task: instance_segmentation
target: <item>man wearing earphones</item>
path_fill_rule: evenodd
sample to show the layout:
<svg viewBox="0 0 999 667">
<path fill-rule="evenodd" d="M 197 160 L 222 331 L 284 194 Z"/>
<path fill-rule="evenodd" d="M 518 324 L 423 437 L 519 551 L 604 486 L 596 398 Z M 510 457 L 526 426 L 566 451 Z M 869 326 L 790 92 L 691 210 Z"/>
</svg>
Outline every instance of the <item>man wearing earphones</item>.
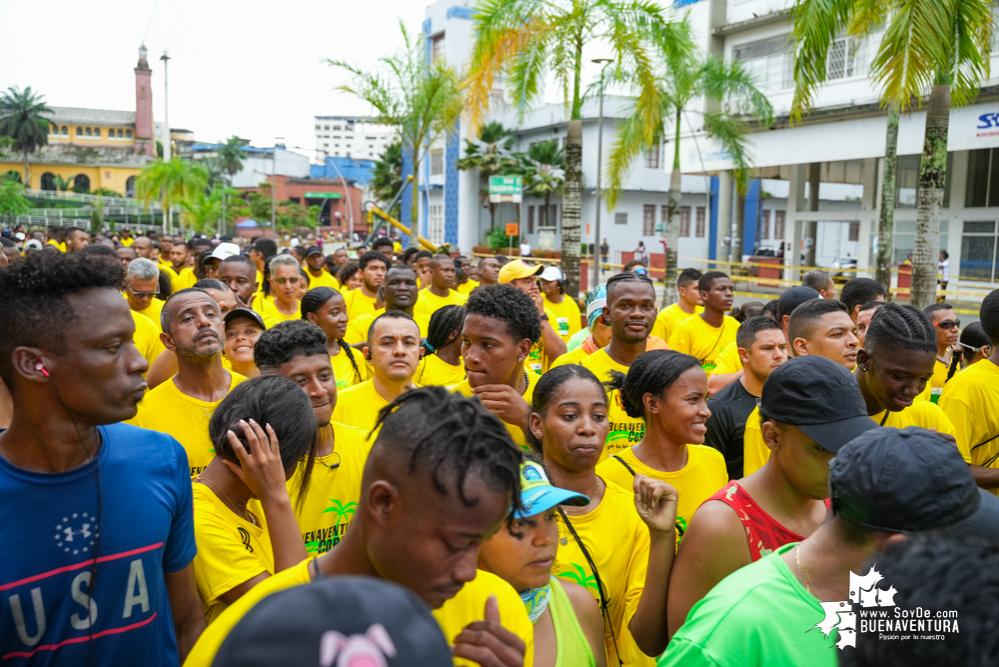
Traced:
<svg viewBox="0 0 999 667">
<path fill-rule="evenodd" d="M 0 552 L 0 651 L 4 665 L 176 665 L 183 660 L 205 625 L 191 564 L 196 550 L 192 521 L 192 494 L 185 452 L 172 437 L 118 423 L 133 417 L 146 388 L 142 375 L 149 367 L 131 340 L 136 326 L 119 291 L 125 272 L 117 258 L 81 253 L 39 253 L 0 272 L 0 377 L 11 392 L 14 409 L 10 427 L 0 434 L 0 541 L 9 546 Z"/>
<path fill-rule="evenodd" d="M 554 326 L 557 332 L 566 342 L 582 328 L 580 310 L 578 304 L 570 297 L 565 296 L 566 278 L 559 267 L 553 265 L 545 268 L 539 276 L 539 286 L 543 296 L 544 308 L 555 317 Z"/>
<path fill-rule="evenodd" d="M 412 379 L 417 370 L 422 353 L 420 330 L 415 320 L 403 311 L 388 310 L 376 318 L 368 330 L 367 344 L 364 348 L 365 359 L 372 370 L 371 379 L 341 391 L 333 415 L 333 421 L 363 429 L 366 435 L 374 428 L 380 410 L 406 391 L 416 386 Z"/>
</svg>

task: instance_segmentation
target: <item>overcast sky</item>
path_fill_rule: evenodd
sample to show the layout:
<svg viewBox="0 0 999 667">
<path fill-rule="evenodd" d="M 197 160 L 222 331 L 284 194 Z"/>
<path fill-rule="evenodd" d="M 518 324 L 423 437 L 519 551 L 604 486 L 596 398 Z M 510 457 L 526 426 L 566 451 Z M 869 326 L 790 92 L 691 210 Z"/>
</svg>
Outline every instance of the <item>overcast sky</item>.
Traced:
<svg viewBox="0 0 999 667">
<path fill-rule="evenodd" d="M 29 86 L 43 94 L 48 105 L 121 110 L 135 109 L 134 72 L 140 43 L 145 40 L 153 73 L 154 117 L 163 121 L 163 64 L 159 59 L 165 49 L 169 51 L 169 120 L 172 127 L 192 130 L 198 140 L 217 141 L 234 134 L 250 139 L 256 146 L 272 146 L 276 137 L 283 137 L 287 145 L 314 149 L 313 115 L 370 114 L 370 108 L 333 89 L 347 79 L 320 60 L 324 58 L 343 59 L 370 70 L 379 56 L 393 52 L 402 44 L 397 22 L 401 18 L 414 33 L 420 29 L 426 3 L 421 0 L 290 0 L 242 3 L 213 0 L 104 0 L 91 4 L 65 0 L 47 0 L 42 3 L 0 0 L 0 89 Z"/>
</svg>

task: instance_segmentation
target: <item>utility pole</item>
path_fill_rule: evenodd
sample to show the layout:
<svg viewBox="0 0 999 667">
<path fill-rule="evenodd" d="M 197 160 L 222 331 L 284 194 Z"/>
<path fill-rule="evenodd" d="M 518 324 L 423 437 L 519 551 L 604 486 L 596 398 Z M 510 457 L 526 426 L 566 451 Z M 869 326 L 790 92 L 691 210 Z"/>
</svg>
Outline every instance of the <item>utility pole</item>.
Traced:
<svg viewBox="0 0 999 667">
<path fill-rule="evenodd" d="M 600 285 L 600 267 L 601 251 L 600 247 L 601 219 L 602 171 L 602 145 L 603 123 L 604 81 L 606 66 L 614 60 L 606 58 L 592 59 L 593 63 L 602 65 L 600 75 L 598 126 L 597 174 L 596 197 L 596 207 L 593 254 L 593 283 L 591 289 Z"/>
<path fill-rule="evenodd" d="M 166 52 L 160 58 L 164 65 L 164 117 L 162 135 L 163 153 L 163 160 L 168 163 L 171 159 L 171 151 L 170 132 L 168 116 L 168 80 L 167 76 L 168 62 L 170 58 Z M 173 222 L 171 212 L 168 207 L 164 212 L 164 229 L 169 229 L 171 234 L 173 231 Z"/>
</svg>

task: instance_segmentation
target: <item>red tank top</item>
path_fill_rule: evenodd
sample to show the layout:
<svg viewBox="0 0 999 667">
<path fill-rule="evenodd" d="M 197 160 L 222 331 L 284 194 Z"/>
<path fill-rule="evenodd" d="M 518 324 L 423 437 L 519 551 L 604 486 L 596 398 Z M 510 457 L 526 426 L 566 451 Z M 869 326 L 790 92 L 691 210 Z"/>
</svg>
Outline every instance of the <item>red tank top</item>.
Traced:
<svg viewBox="0 0 999 667">
<path fill-rule="evenodd" d="M 753 563 L 786 544 L 801 541 L 805 538 L 785 528 L 761 508 L 756 502 L 735 480 L 708 499 L 722 501 L 734 509 L 745 529 Z M 826 500 L 827 509 L 830 503 Z"/>
</svg>

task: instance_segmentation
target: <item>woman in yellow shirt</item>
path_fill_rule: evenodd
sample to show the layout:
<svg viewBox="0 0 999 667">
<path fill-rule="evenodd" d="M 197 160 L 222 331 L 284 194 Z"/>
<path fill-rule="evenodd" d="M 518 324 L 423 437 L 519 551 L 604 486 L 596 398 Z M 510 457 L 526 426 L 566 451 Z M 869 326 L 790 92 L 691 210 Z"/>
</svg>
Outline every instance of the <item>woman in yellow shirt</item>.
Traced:
<svg viewBox="0 0 999 667">
<path fill-rule="evenodd" d="M 606 661 L 603 638 L 604 630 L 600 610 L 584 586 L 551 575 L 558 546 L 558 505 L 576 506 L 589 504 L 589 497 L 552 486 L 540 464 L 529 461 L 521 465 L 521 497 L 523 506 L 480 548 L 478 561 L 480 569 L 498 575 L 513 587 L 520 595 L 534 628 L 535 667 L 605 667 Z"/>
<path fill-rule="evenodd" d="M 600 605 L 605 623 L 605 646 L 609 665 L 651 667 L 666 647 L 666 593 L 675 550 L 676 491 L 664 482 L 637 475 L 630 491 L 604 480 L 595 470 L 609 431 L 605 387 L 590 370 L 578 365 L 556 366 L 540 378 L 534 391 L 529 422 L 534 447 L 543 457 L 546 470 L 555 486 L 580 493 L 590 499 L 586 506 L 559 509 L 559 550 L 555 557 L 553 572 L 559 577 L 584 585 Z"/>
<path fill-rule="evenodd" d="M 424 353 L 413 380 L 419 386 L 453 386 L 462 383 L 466 376 L 461 353 L 462 342 L 461 334 L 465 316 L 465 308 L 458 305 L 448 305 L 434 312 L 430 317 L 427 336 L 423 343 Z"/>
<path fill-rule="evenodd" d="M 611 386 L 619 391 L 623 409 L 629 417 L 642 417 L 646 426 L 641 442 L 615 454 L 598 466 L 597 474 L 629 491 L 636 473 L 664 481 L 676 488 L 679 498 L 676 523 L 677 546 L 682 538 L 690 519 L 701 504 L 729 482 L 723 455 L 714 448 L 703 445 L 706 432 L 706 422 L 711 414 L 706 401 L 708 393 L 707 377 L 697 358 L 671 350 L 654 350 L 640 355 L 625 376 L 616 374 Z"/>
<path fill-rule="evenodd" d="M 209 423 L 208 431 L 215 453 L 214 459 L 193 482 L 194 528 L 198 551 L 194 561 L 195 579 L 207 620 L 210 624 L 223 610 L 263 580 L 304 560 L 307 554 L 295 517 L 286 484 L 301 460 L 308 456 L 306 466 L 311 465 L 316 444 L 317 421 L 308 396 L 293 382 L 281 376 L 267 375 L 245 381 L 232 390 L 216 409 Z M 299 496 L 304 498 L 309 475 L 305 473 Z"/>
<path fill-rule="evenodd" d="M 249 309 L 241 308 L 235 308 L 226 313 L 224 318 L 225 332 L 224 357 L 229 361 L 232 371 L 249 378 L 259 376 L 259 371 L 254 361 L 254 350 L 256 342 L 266 328 L 259 314 Z"/>
<path fill-rule="evenodd" d="M 342 285 L 341 292 L 343 293 L 360 288 L 363 283 L 363 274 L 357 262 L 350 262 L 341 268 L 337 276 L 338 282 Z"/>
<path fill-rule="evenodd" d="M 298 294 L 299 284 L 303 279 L 300 274 L 301 270 L 297 260 L 290 255 L 277 255 L 268 262 L 268 275 L 263 287 L 264 298 L 260 300 L 259 304 L 255 304 L 269 327 L 280 322 L 299 318 L 299 305 Z"/>
<path fill-rule="evenodd" d="M 327 347 L 330 357 L 338 390 L 359 384 L 367 378 L 366 367 L 358 364 L 359 353 L 351 348 L 343 339 L 347 329 L 348 317 L 345 301 L 341 293 L 329 287 L 321 286 L 309 290 L 301 300 L 301 318 L 320 327 L 327 336 Z"/>
</svg>

